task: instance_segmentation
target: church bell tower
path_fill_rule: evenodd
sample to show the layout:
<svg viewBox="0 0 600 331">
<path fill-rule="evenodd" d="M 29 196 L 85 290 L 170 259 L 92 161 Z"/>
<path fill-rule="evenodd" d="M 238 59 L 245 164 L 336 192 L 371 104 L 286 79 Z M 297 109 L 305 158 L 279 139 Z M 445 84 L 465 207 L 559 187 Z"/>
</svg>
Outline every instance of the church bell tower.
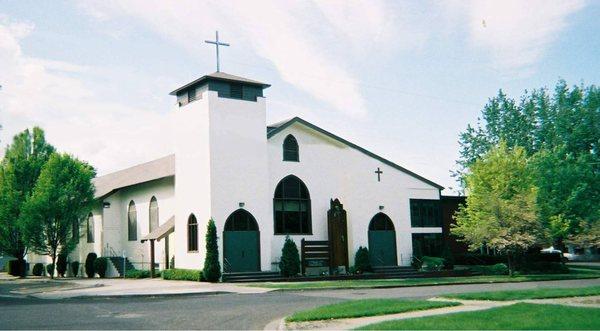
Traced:
<svg viewBox="0 0 600 331">
<path fill-rule="evenodd" d="M 266 124 L 266 105 L 263 91 L 271 85 L 221 72 L 216 72 L 193 81 L 171 92 L 178 99 L 174 110 L 175 152 L 175 184 L 176 212 L 175 216 L 176 264 L 178 268 L 202 269 L 205 256 L 205 233 L 208 220 L 212 218 L 217 226 L 221 263 L 223 267 L 223 232 L 226 220 L 236 210 L 242 208 L 254 216 L 260 228 L 260 251 L 265 253 L 260 258 L 260 268 L 267 271 L 270 267 L 270 236 L 273 232 L 271 193 L 269 193 Z M 197 245 L 190 241 L 189 231 L 193 231 L 197 226 Z"/>
</svg>

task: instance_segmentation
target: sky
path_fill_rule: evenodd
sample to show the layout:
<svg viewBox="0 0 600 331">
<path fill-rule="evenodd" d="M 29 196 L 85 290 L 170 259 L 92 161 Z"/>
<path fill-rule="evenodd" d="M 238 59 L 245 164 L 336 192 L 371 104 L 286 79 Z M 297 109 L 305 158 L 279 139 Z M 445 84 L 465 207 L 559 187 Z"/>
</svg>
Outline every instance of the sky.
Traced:
<svg viewBox="0 0 600 331">
<path fill-rule="evenodd" d="M 454 194 L 457 184 L 451 176 L 459 152 L 458 137 L 469 123 L 475 123 L 485 103 L 501 89 L 516 99 L 526 90 L 543 87 L 552 88 L 560 78 L 571 84 L 600 84 L 600 1 L 555 1 L 551 0 L 499 1 L 187 1 L 122 0 L 58 1 L 0 0 L 0 145 L 7 146 L 15 133 L 36 125 L 45 129 L 48 140 L 56 147 L 94 165 L 100 175 L 170 154 L 174 152 L 170 114 L 175 108 L 175 99 L 168 92 L 215 69 L 215 47 L 204 43 L 219 30 L 221 40 L 232 45 L 221 50 L 221 71 L 272 84 L 266 91 L 268 124 L 298 116 L 448 188 L 442 194 Z"/>
</svg>

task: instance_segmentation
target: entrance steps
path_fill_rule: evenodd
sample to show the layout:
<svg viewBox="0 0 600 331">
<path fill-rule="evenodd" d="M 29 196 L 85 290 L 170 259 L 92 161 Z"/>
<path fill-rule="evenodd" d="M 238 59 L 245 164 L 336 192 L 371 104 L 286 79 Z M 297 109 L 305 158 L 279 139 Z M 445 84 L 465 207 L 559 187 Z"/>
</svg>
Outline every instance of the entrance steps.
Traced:
<svg viewBox="0 0 600 331">
<path fill-rule="evenodd" d="M 223 273 L 222 278 L 222 282 L 257 282 L 280 281 L 284 279 L 279 272 L 266 271 L 264 272 L 239 272 Z"/>
<path fill-rule="evenodd" d="M 411 266 L 374 266 L 372 268 L 374 273 L 378 274 L 386 278 L 410 278 L 422 276 L 423 274 Z"/>
<path fill-rule="evenodd" d="M 126 258 L 121 257 L 117 256 L 111 256 L 107 258 L 111 261 L 111 262 L 117 271 L 119 277 L 123 277 L 125 272 L 123 269 L 125 263 L 125 265 L 126 270 L 134 270 L 135 268 L 131 262 Z"/>
</svg>

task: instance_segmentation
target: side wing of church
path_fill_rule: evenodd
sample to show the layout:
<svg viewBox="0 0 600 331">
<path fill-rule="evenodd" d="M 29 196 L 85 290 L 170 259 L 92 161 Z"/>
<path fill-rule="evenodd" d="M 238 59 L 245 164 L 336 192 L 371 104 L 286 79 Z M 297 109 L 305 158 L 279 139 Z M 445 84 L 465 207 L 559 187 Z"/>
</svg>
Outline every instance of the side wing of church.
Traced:
<svg viewBox="0 0 600 331">
<path fill-rule="evenodd" d="M 265 90 L 270 85 L 220 72 L 202 77 L 172 92 L 178 101 L 173 113 L 175 124 L 175 154 L 95 179 L 97 203 L 82 225 L 79 245 L 68 259 L 83 262 L 90 252 L 111 258 L 110 272 L 115 275 L 122 272 L 120 264 L 131 264 L 138 269 L 148 269 L 151 257 L 161 269 L 171 267 L 197 269 L 203 268 L 205 252 L 205 234 L 207 222 L 213 218 L 217 227 L 221 263 L 224 272 L 276 271 L 285 239 L 288 235 L 298 246 L 327 243 L 331 253 L 304 265 L 309 268 L 330 266 L 342 271 L 353 264 L 354 254 L 360 246 L 368 247 L 374 266 L 407 266 L 414 255 L 439 255 L 442 243 L 442 225 L 439 202 L 441 186 L 298 117 L 267 126 Z M 43 258 L 31 255 L 30 263 Z"/>
</svg>

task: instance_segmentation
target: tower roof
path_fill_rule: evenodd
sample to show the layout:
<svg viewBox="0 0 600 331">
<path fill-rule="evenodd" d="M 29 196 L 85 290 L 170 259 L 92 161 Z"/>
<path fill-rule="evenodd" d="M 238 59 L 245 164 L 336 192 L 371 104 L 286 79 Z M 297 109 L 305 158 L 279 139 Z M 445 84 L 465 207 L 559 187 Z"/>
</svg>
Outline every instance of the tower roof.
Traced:
<svg viewBox="0 0 600 331">
<path fill-rule="evenodd" d="M 190 87 L 195 85 L 199 85 L 210 80 L 230 82 L 235 82 L 244 84 L 249 85 L 259 86 L 263 88 L 267 88 L 271 85 L 243 77 L 237 76 L 222 72 L 214 72 L 214 73 L 203 76 L 193 81 L 178 88 L 170 93 L 170 95 L 177 95 L 177 93 Z"/>
</svg>

